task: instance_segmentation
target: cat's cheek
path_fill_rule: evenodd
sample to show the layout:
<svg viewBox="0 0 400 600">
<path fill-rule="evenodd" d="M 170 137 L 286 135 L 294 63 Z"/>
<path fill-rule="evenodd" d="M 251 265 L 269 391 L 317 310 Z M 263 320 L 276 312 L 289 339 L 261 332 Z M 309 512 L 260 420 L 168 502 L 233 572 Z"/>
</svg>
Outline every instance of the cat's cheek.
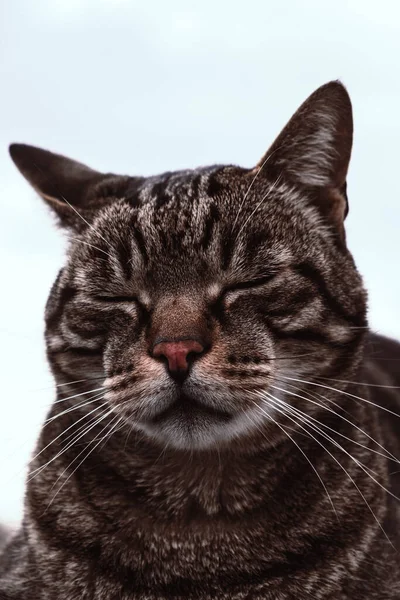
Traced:
<svg viewBox="0 0 400 600">
<path fill-rule="evenodd" d="M 65 380 L 72 381 L 77 381 L 86 382 L 97 381 L 101 383 L 105 376 L 103 365 L 102 353 L 98 352 L 67 350 L 62 352 L 48 353 L 50 363 L 58 383 L 60 383 Z"/>
<path fill-rule="evenodd" d="M 253 309 L 252 313 L 236 311 L 231 316 L 225 327 L 221 329 L 220 335 L 218 341 L 218 365 L 221 367 L 240 367 L 244 369 L 253 369 L 261 365 L 265 366 L 274 355 L 275 351 L 275 346 L 274 339 L 265 323 L 258 316 Z"/>
</svg>

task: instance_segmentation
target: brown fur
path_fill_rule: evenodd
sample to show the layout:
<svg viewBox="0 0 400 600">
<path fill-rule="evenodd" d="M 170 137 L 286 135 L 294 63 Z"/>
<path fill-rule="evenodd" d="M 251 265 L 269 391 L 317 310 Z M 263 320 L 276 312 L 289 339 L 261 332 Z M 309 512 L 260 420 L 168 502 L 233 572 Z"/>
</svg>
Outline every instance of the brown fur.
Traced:
<svg viewBox="0 0 400 600">
<path fill-rule="evenodd" d="M 333 81 L 315 92 L 297 112 L 255 170 L 219 166 L 143 179 L 101 174 L 61 156 L 27 146 L 13 145 L 10 153 L 19 168 L 73 234 L 68 260 L 52 289 L 46 311 L 48 357 L 58 386 L 57 399 L 43 428 L 29 471 L 23 527 L 4 553 L 0 566 L 0 592 L 6 600 L 44 599 L 77 600 L 165 600 L 170 598 L 287 600 L 305 598 L 325 600 L 395 600 L 400 584 L 399 502 L 390 494 L 400 494 L 395 457 L 400 455 L 400 438 L 395 413 L 400 414 L 397 369 L 400 345 L 368 334 L 365 290 L 345 242 L 343 220 L 347 210 L 346 177 L 352 142 L 351 104 L 343 85 Z M 153 353 L 156 344 L 191 340 L 200 351 L 187 357 L 191 367 L 177 380 L 163 355 Z"/>
</svg>

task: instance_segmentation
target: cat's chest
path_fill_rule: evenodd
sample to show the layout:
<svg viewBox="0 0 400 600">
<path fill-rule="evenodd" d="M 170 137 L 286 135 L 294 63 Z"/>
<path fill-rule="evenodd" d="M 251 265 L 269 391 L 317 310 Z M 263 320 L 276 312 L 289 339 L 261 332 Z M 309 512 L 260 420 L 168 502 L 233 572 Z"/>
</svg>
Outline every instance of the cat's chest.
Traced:
<svg viewBox="0 0 400 600">
<path fill-rule="evenodd" d="M 285 549 L 289 541 L 282 536 L 282 546 L 276 540 L 273 548 L 266 532 L 266 523 L 260 520 L 259 527 L 249 521 L 247 529 L 243 527 L 239 530 L 234 527 L 220 529 L 217 523 L 212 527 L 192 528 L 189 533 L 188 527 L 157 529 L 150 534 L 148 528 L 144 531 L 138 527 L 134 536 L 126 530 L 127 537 L 116 540 L 111 534 L 101 540 L 102 549 L 96 560 L 81 560 L 61 554 L 58 559 L 54 556 L 56 569 L 51 584 L 53 593 L 59 593 L 62 581 L 60 600 L 170 600 L 175 597 L 196 600 L 297 600 L 301 598 L 312 598 L 316 600 L 354 600 L 360 591 L 349 587 L 349 575 L 340 559 L 333 560 L 319 555 L 306 561 L 304 556 L 289 557 Z M 378 595 L 371 593 L 370 599 L 392 600 L 391 586 L 384 590 L 386 583 L 382 581 Z M 376 574 L 371 573 L 371 581 L 375 583 Z M 125 545 L 129 537 L 131 544 Z M 364 573 L 363 581 L 369 576 Z M 366 600 L 370 597 L 363 595 Z"/>
<path fill-rule="evenodd" d="M 170 600 L 177 597 L 200 600 L 239 600 L 243 598 L 277 600 L 289 598 L 286 580 L 288 567 L 276 560 L 275 553 L 269 552 L 250 523 L 248 532 L 233 527 L 227 533 L 215 523 L 213 527 L 194 528 L 189 532 L 187 528 L 174 528 L 168 527 L 164 530 L 142 531 L 139 526 L 134 533 L 127 528 L 124 536 L 115 537 L 109 533 L 100 540 L 96 557 L 88 555 L 85 561 L 62 550 L 47 552 L 43 546 L 39 561 L 43 565 L 44 588 L 63 600 L 87 599 L 93 600 Z"/>
<path fill-rule="evenodd" d="M 168 600 L 180 598 L 191 600 L 297 600 L 301 598 L 313 598 L 313 600 L 354 600 L 353 596 L 347 595 L 342 588 L 342 582 L 332 582 L 326 573 L 299 573 L 297 577 L 282 575 L 271 578 L 267 575 L 237 573 L 237 575 L 221 576 L 212 580 L 208 577 L 188 579 L 171 576 L 169 583 L 162 584 L 149 581 L 144 583 L 134 575 L 123 574 L 116 572 L 111 574 L 92 566 L 87 570 L 82 564 L 70 563 L 65 572 L 71 573 L 71 577 L 56 582 L 45 591 L 49 594 L 42 599 L 53 600 L 56 594 L 59 600 Z M 388 599 L 392 600 L 392 596 L 384 596 Z M 375 600 L 375 595 L 370 598 Z"/>
</svg>

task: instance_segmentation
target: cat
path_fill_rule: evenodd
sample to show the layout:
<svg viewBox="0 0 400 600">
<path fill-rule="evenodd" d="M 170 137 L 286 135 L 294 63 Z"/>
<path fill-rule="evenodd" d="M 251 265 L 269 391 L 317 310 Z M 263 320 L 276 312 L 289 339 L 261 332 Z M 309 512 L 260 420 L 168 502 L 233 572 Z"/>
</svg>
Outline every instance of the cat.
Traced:
<svg viewBox="0 0 400 600">
<path fill-rule="evenodd" d="M 171 598 L 251 600 L 392 600 L 400 596 L 400 482 L 398 458 L 400 454 L 400 344 L 370 333 L 367 322 L 367 294 L 346 243 L 344 222 L 348 209 L 346 179 L 352 144 L 352 106 L 345 87 L 335 80 L 317 89 L 302 105 L 255 168 L 219 166 L 167 173 L 148 178 L 103 174 L 60 155 L 27 145 L 13 144 L 9 152 L 18 169 L 42 197 L 70 237 L 68 257 L 51 290 L 45 313 L 48 358 L 57 386 L 57 397 L 43 426 L 28 472 L 23 523 L 0 560 L 0 599 L 5 600 L 166 600 Z"/>
</svg>

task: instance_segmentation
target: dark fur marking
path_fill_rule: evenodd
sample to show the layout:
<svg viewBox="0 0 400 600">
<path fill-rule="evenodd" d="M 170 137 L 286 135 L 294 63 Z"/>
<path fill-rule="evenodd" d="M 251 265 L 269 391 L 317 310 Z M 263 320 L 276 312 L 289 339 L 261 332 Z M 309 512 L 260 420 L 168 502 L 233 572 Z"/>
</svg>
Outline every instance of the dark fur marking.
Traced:
<svg viewBox="0 0 400 600">
<path fill-rule="evenodd" d="M 110 377 L 116 376 L 120 375 L 124 373 L 128 373 L 132 372 L 133 369 L 134 371 L 134 365 L 130 364 L 116 369 L 110 373 Z"/>
<path fill-rule="evenodd" d="M 265 378 L 265 372 L 263 371 L 253 369 L 245 370 L 247 369 L 242 369 L 239 367 L 235 367 L 237 368 L 225 368 L 223 371 L 224 374 L 229 377 L 249 377 L 264 376 Z"/>
<path fill-rule="evenodd" d="M 199 195 L 199 191 L 201 179 L 201 175 L 199 174 L 192 179 L 191 190 L 191 195 L 193 200 L 197 199 Z"/>
<path fill-rule="evenodd" d="M 136 222 L 132 224 L 133 228 L 132 228 L 134 239 L 135 237 L 136 244 L 139 251 L 142 257 L 144 265 L 148 265 L 149 259 L 149 258 L 144 237 L 138 226 Z"/>
<path fill-rule="evenodd" d="M 232 260 L 235 247 L 235 237 L 233 233 L 229 233 L 231 234 L 225 236 L 221 238 L 221 245 L 220 247 L 221 263 L 222 268 L 225 272 L 229 267 Z"/>
<path fill-rule="evenodd" d="M 130 377 L 118 383 L 110 385 L 110 389 L 113 391 L 121 391 L 121 390 L 126 388 L 138 381 L 138 376 L 128 376 Z"/>
<path fill-rule="evenodd" d="M 84 357 L 87 356 L 101 356 L 102 352 L 102 348 L 94 349 L 85 348 L 81 347 L 73 347 L 69 346 L 68 349 L 63 351 L 62 353 L 65 354 L 70 353 L 75 355 Z M 59 354 L 61 353 L 56 351 L 54 354 Z M 50 354 L 52 354 L 51 351 Z"/>
<path fill-rule="evenodd" d="M 77 289 L 67 284 L 60 290 L 59 295 L 57 295 L 57 290 L 61 277 L 62 272 L 60 272 L 52 288 L 50 298 L 52 299 L 48 303 L 48 312 L 46 322 L 48 328 L 51 329 L 57 326 L 65 309 L 65 306 L 76 297 Z M 57 298 L 54 303 L 54 292 Z"/>
<path fill-rule="evenodd" d="M 362 327 L 366 325 L 366 319 L 363 313 L 355 314 L 348 314 L 347 312 L 338 301 L 329 291 L 323 278 L 319 271 L 312 264 L 303 262 L 297 265 L 294 268 L 299 274 L 316 285 L 321 296 L 325 301 L 332 312 L 333 312 L 350 323 L 354 326 Z"/>
<path fill-rule="evenodd" d="M 121 238 L 118 238 L 117 243 L 117 251 L 119 262 L 122 268 L 126 280 L 130 280 L 133 274 L 132 267 L 132 259 L 130 250 Z"/>
<path fill-rule="evenodd" d="M 216 174 L 214 173 L 213 173 L 209 175 L 206 193 L 208 194 L 206 195 L 212 198 L 220 194 L 223 189 L 223 186 L 219 181 Z"/>
<path fill-rule="evenodd" d="M 246 238 L 246 253 L 249 259 L 253 258 L 256 255 L 260 248 L 266 245 L 268 241 L 268 233 L 262 230 L 260 231 L 256 231 L 254 232 Z"/>
<path fill-rule="evenodd" d="M 217 206 L 213 204 L 210 208 L 210 212 L 208 217 L 205 222 L 204 234 L 200 244 L 204 251 L 207 250 L 213 238 L 214 229 L 216 224 L 220 221 L 220 214 Z"/>
<path fill-rule="evenodd" d="M 132 207 L 137 208 L 140 204 L 140 188 L 141 184 L 146 180 L 140 176 L 135 178 L 131 178 L 128 183 L 124 194 L 125 198 L 124 198 L 127 203 Z"/>
<path fill-rule="evenodd" d="M 155 184 L 152 189 L 152 195 L 155 199 L 156 203 L 156 208 L 158 209 L 165 205 L 166 203 L 170 202 L 173 198 L 171 194 L 167 193 L 169 181 L 172 174 L 167 174 L 163 180 Z"/>
</svg>

